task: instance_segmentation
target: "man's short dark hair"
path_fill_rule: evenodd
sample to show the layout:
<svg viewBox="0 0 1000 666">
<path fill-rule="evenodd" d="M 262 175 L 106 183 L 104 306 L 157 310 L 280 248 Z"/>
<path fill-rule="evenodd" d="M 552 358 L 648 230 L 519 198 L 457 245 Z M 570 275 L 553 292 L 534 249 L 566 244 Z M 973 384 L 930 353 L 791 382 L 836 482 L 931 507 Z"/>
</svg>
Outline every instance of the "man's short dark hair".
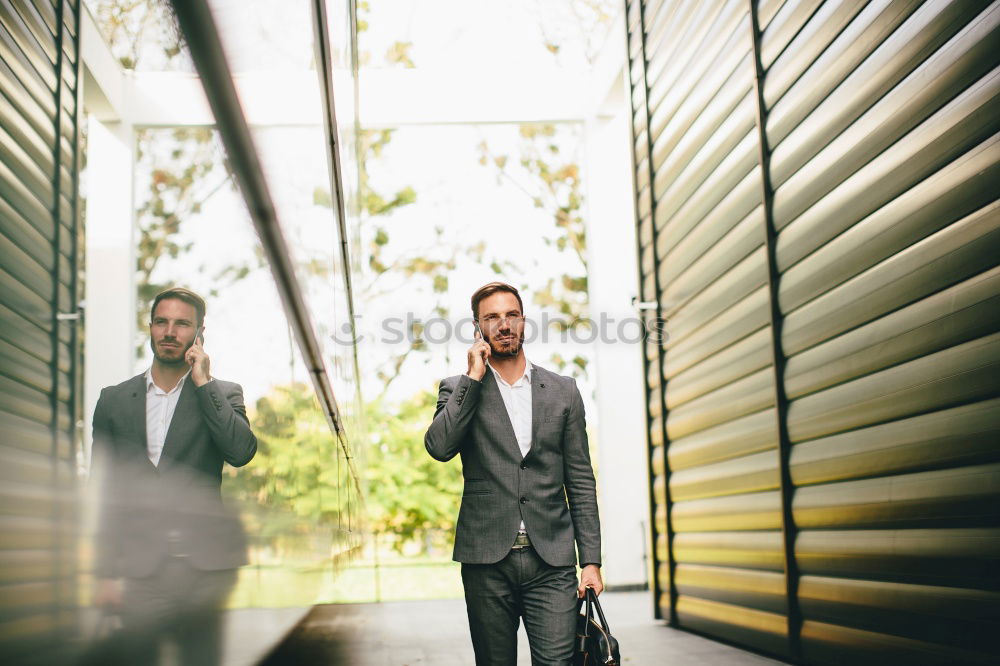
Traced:
<svg viewBox="0 0 1000 666">
<path fill-rule="evenodd" d="M 172 287 L 161 292 L 154 298 L 150 313 L 151 321 L 155 314 L 157 306 L 162 300 L 171 299 L 179 300 L 192 306 L 196 309 L 197 325 L 199 328 L 204 324 L 204 320 L 206 312 L 206 304 L 203 298 L 191 290 L 181 287 Z"/>
<path fill-rule="evenodd" d="M 491 282 L 479 288 L 472 296 L 471 303 L 474 319 L 479 320 L 479 304 L 482 300 L 491 295 L 498 292 L 505 292 L 513 294 L 517 299 L 522 315 L 524 314 L 523 303 L 518 291 L 516 288 L 509 284 L 501 282 Z"/>
</svg>

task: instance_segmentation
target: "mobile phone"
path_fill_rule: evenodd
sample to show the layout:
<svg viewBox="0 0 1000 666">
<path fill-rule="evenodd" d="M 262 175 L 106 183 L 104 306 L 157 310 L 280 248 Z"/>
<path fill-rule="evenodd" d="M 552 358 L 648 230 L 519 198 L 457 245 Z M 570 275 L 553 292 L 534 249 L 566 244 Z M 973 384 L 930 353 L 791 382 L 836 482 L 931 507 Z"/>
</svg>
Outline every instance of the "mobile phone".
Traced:
<svg viewBox="0 0 1000 666">
<path fill-rule="evenodd" d="M 204 332 L 205 326 L 200 326 L 197 330 L 192 345 L 200 340 L 201 344 L 204 345 Z"/>
</svg>

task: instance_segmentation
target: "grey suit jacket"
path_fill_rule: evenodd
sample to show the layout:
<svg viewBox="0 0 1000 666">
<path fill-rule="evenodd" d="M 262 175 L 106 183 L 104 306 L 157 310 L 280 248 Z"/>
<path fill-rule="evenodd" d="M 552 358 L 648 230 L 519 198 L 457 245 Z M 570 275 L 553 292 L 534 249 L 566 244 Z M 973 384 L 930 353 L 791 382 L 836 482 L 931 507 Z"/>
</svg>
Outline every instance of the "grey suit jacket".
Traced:
<svg viewBox="0 0 1000 666">
<path fill-rule="evenodd" d="M 425 447 L 433 458 L 444 462 L 460 454 L 463 466 L 464 488 L 456 531 L 453 559 L 466 563 L 496 563 L 509 553 L 522 519 L 537 554 L 551 566 L 575 565 L 574 542 L 582 564 L 601 564 L 601 542 L 595 480 L 590 459 L 582 398 L 573 378 L 561 376 L 533 364 L 531 379 L 532 399 L 532 446 L 527 456 L 522 457 L 494 375 L 488 368 L 481 382 L 462 374 L 441 380 L 435 416 L 425 435 Z"/>
<path fill-rule="evenodd" d="M 246 541 L 238 518 L 222 504 L 220 489 L 223 460 L 237 467 L 247 464 L 256 453 L 257 441 L 249 426 L 240 385 L 216 379 L 198 388 L 189 377 L 185 380 L 167 433 L 158 467 L 148 460 L 145 405 L 146 389 L 145 376 L 140 375 L 102 391 L 93 418 L 93 466 L 101 497 L 96 554 L 96 573 L 100 578 L 143 577 L 152 574 L 168 553 L 187 555 L 192 565 L 203 570 L 231 569 L 246 563 Z"/>
</svg>

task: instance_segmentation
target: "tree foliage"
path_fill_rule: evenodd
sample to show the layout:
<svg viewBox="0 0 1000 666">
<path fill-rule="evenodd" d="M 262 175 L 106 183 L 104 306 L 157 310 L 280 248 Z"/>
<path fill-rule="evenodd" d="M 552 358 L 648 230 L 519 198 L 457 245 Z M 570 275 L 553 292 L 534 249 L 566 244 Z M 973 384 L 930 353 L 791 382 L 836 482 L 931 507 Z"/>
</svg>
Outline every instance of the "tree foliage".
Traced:
<svg viewBox="0 0 1000 666">
<path fill-rule="evenodd" d="M 547 212 L 553 220 L 553 228 L 539 234 L 543 243 L 573 257 L 576 269 L 566 273 L 547 276 L 545 284 L 532 292 L 535 305 L 553 310 L 562 316 L 553 323 L 558 329 L 567 330 L 589 326 L 587 243 L 584 213 L 584 199 L 580 169 L 575 156 L 566 154 L 559 138 L 559 126 L 549 123 L 539 124 L 520 124 L 519 129 L 520 142 L 515 155 L 494 153 L 485 140 L 479 144 L 480 164 L 496 171 L 498 180 L 512 185 L 530 200 L 534 206 Z M 550 359 L 559 369 L 580 376 L 586 374 L 588 359 L 580 354 L 570 359 L 554 353 Z"/>
</svg>

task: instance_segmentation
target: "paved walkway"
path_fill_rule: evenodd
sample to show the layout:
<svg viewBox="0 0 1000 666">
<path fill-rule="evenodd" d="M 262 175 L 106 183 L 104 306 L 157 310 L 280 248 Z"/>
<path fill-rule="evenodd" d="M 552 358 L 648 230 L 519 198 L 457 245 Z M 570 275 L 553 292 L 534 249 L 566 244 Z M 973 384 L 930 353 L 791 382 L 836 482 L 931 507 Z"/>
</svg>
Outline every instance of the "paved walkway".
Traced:
<svg viewBox="0 0 1000 666">
<path fill-rule="evenodd" d="M 264 662 L 267 666 L 299 664 L 343 664 L 353 666 L 471 666 L 474 661 L 463 600 L 444 600 L 315 606 L 283 644 Z M 783 663 L 681 631 L 674 630 L 651 618 L 652 605 L 649 594 L 644 592 L 609 592 L 600 597 L 614 635 L 621 641 L 623 664 L 646 665 L 651 664 L 733 666 L 763 666 Z M 519 664 L 531 664 L 523 627 L 519 644 Z"/>
</svg>

